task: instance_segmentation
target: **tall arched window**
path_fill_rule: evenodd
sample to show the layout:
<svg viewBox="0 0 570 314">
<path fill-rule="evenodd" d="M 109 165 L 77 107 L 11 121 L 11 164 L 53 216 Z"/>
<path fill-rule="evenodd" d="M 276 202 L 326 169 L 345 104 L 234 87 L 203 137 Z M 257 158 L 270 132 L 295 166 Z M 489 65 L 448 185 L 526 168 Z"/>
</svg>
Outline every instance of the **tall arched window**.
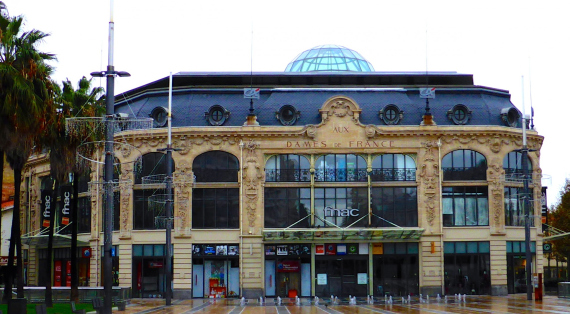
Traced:
<svg viewBox="0 0 570 314">
<path fill-rule="evenodd" d="M 310 182 L 310 164 L 308 159 L 305 156 L 290 154 L 278 155 L 270 157 L 266 164 L 265 173 L 266 171 L 266 182 Z"/>
<path fill-rule="evenodd" d="M 134 229 L 160 229 L 164 228 L 164 223 L 161 223 L 156 217 L 165 217 L 165 206 L 164 195 L 166 195 L 166 187 L 165 182 L 167 162 L 167 154 L 157 153 L 148 153 L 142 156 L 141 169 L 136 173 L 135 180 L 135 184 L 133 193 L 134 199 L 134 213 L 133 217 Z M 174 161 L 171 169 L 175 169 Z"/>
<path fill-rule="evenodd" d="M 238 178 L 239 164 L 238 160 L 234 155 L 221 151 L 211 151 L 202 154 L 196 157 L 193 163 L 193 169 L 196 179 L 196 187 L 193 191 L 192 202 L 192 228 L 197 229 L 234 229 L 239 228 L 239 190 L 237 182 Z M 201 183 L 224 183 L 215 185 L 204 185 Z"/>
<path fill-rule="evenodd" d="M 196 178 L 196 182 L 237 182 L 238 180 L 239 160 L 233 155 L 223 151 L 210 151 L 197 156 L 194 161 L 192 169 Z"/>
<path fill-rule="evenodd" d="M 315 165 L 315 181 L 326 182 L 359 182 L 367 181 L 367 165 L 365 159 L 361 156 L 350 154 L 332 154 L 328 155 L 322 156 L 317 159 Z"/>
<path fill-rule="evenodd" d="M 472 150 L 457 150 L 449 153 L 443 157 L 442 162 L 443 177 L 445 181 L 456 181 L 485 180 L 486 178 L 487 163 L 485 157 L 481 154 Z"/>
<path fill-rule="evenodd" d="M 523 184 L 525 179 L 530 180 L 532 177 L 532 164 L 530 158 L 527 158 L 527 176 L 525 176 L 522 168 L 523 156 L 522 152 L 512 151 L 507 154 L 503 161 L 503 168 L 505 172 L 505 184 L 509 186 L 504 187 L 504 201 L 505 223 L 506 226 L 525 226 L 524 202 L 525 198 L 530 200 L 530 204 L 532 204 L 533 196 L 532 190 L 527 193 L 524 192 Z M 530 219 L 531 226 L 534 226 L 534 219 Z"/>
<path fill-rule="evenodd" d="M 401 154 L 386 154 L 377 157 L 373 160 L 371 178 L 372 181 L 416 181 L 416 164 L 412 157 Z"/>
</svg>

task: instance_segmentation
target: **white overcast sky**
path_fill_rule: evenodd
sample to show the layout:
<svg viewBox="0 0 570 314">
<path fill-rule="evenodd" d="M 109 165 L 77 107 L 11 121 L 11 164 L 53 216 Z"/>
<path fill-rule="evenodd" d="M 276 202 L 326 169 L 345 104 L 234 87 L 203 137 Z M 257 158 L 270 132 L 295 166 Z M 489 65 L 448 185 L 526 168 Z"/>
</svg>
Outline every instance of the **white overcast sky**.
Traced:
<svg viewBox="0 0 570 314">
<path fill-rule="evenodd" d="M 525 109 L 529 115 L 531 100 L 535 113 L 535 128 L 546 138 L 540 155 L 543 174 L 551 176 L 548 198 L 549 206 L 558 201 L 560 189 L 570 174 L 569 117 L 568 76 L 570 72 L 570 1 L 393 1 L 310 1 L 252 1 L 114 0 L 115 37 L 115 66 L 117 70 L 130 72 L 133 77 L 116 79 L 116 92 L 120 93 L 180 71 L 283 71 L 288 63 L 300 52 L 320 44 L 337 44 L 356 50 L 372 63 L 377 71 L 426 71 L 445 71 L 473 74 L 475 84 L 508 90 L 515 105 L 522 110 L 521 75 L 525 77 Z M 57 55 L 55 79 L 59 82 L 68 77 L 74 83 L 91 72 L 105 69 L 107 62 L 108 25 L 110 14 L 110 0 L 3 0 L 12 15 L 26 15 L 26 29 L 35 28 L 52 35 L 39 48 Z"/>
</svg>

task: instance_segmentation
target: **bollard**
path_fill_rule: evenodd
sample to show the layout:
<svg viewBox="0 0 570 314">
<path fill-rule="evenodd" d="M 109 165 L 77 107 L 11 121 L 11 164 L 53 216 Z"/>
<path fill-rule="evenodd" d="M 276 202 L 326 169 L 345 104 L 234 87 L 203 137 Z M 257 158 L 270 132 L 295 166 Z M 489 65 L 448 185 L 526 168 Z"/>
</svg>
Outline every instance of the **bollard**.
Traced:
<svg viewBox="0 0 570 314">
<path fill-rule="evenodd" d="M 318 306 L 319 304 L 319 300 L 318 296 L 315 296 L 314 300 L 315 306 Z"/>
<path fill-rule="evenodd" d="M 281 297 L 280 298 L 278 295 L 277 300 L 279 307 L 282 303 L 282 301 Z"/>
<path fill-rule="evenodd" d="M 242 297 L 240 303 L 241 306 L 245 306 L 246 302 L 245 297 Z"/>
</svg>

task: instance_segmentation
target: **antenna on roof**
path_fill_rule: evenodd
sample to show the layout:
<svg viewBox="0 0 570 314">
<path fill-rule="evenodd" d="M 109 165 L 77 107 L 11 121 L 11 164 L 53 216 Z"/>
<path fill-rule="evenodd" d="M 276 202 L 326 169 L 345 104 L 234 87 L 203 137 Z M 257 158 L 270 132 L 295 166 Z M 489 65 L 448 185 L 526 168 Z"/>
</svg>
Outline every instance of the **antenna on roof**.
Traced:
<svg viewBox="0 0 570 314">
<path fill-rule="evenodd" d="M 529 90 L 530 104 L 531 110 L 530 129 L 533 130 L 534 130 L 534 111 L 532 103 L 532 95 L 531 72 L 531 68 L 530 55 L 529 58 Z"/>
<path fill-rule="evenodd" d="M 421 125 L 435 125 L 437 124 L 433 121 L 433 117 L 430 111 L 429 100 L 430 98 L 433 99 L 435 98 L 435 88 L 430 88 L 429 85 L 428 61 L 428 37 L 427 20 L 426 23 L 426 28 L 425 51 L 425 57 L 426 75 L 425 73 L 426 81 L 426 88 L 420 88 L 420 98 L 425 98 L 426 100 L 425 112 L 422 120 Z"/>
<path fill-rule="evenodd" d="M 256 117 L 254 112 L 253 99 L 259 99 L 260 89 L 258 88 L 253 89 L 253 23 L 252 21 L 251 36 L 250 61 L 250 88 L 244 88 L 244 98 L 250 99 L 250 104 L 249 113 L 246 121 L 243 125 L 258 125 L 260 124 L 256 121 Z"/>
</svg>

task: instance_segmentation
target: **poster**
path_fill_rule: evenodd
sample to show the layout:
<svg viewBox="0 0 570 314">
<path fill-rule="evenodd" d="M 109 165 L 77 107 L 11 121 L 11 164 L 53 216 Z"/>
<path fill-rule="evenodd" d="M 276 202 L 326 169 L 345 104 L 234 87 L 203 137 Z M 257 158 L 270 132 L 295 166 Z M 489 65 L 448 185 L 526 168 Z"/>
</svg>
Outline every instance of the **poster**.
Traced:
<svg viewBox="0 0 570 314">
<path fill-rule="evenodd" d="M 348 244 L 348 254 L 358 254 L 358 244 Z"/>
<path fill-rule="evenodd" d="M 276 246 L 268 245 L 266 246 L 265 247 L 265 255 L 270 256 L 276 255 Z"/>
<path fill-rule="evenodd" d="M 280 245 L 276 247 L 277 251 L 277 255 L 288 255 L 288 246 L 286 245 Z"/>
<path fill-rule="evenodd" d="M 239 246 L 235 245 L 232 245 L 228 246 L 228 253 L 226 254 L 231 255 L 239 255 Z"/>
<path fill-rule="evenodd" d="M 346 255 L 347 253 L 347 248 L 346 244 L 338 244 L 337 247 L 337 255 Z"/>
<path fill-rule="evenodd" d="M 367 273 L 358 273 L 357 278 L 357 282 L 359 285 L 361 284 L 365 284 L 369 283 L 367 281 Z"/>
<path fill-rule="evenodd" d="M 327 285 L 327 275 L 326 273 L 324 274 L 317 274 L 317 285 Z"/>
<path fill-rule="evenodd" d="M 324 245 L 316 245 L 315 248 L 316 249 L 315 254 L 318 255 L 324 255 L 325 253 Z"/>
<path fill-rule="evenodd" d="M 336 244 L 326 244 L 325 247 L 325 251 L 326 255 L 336 255 Z"/>
</svg>

